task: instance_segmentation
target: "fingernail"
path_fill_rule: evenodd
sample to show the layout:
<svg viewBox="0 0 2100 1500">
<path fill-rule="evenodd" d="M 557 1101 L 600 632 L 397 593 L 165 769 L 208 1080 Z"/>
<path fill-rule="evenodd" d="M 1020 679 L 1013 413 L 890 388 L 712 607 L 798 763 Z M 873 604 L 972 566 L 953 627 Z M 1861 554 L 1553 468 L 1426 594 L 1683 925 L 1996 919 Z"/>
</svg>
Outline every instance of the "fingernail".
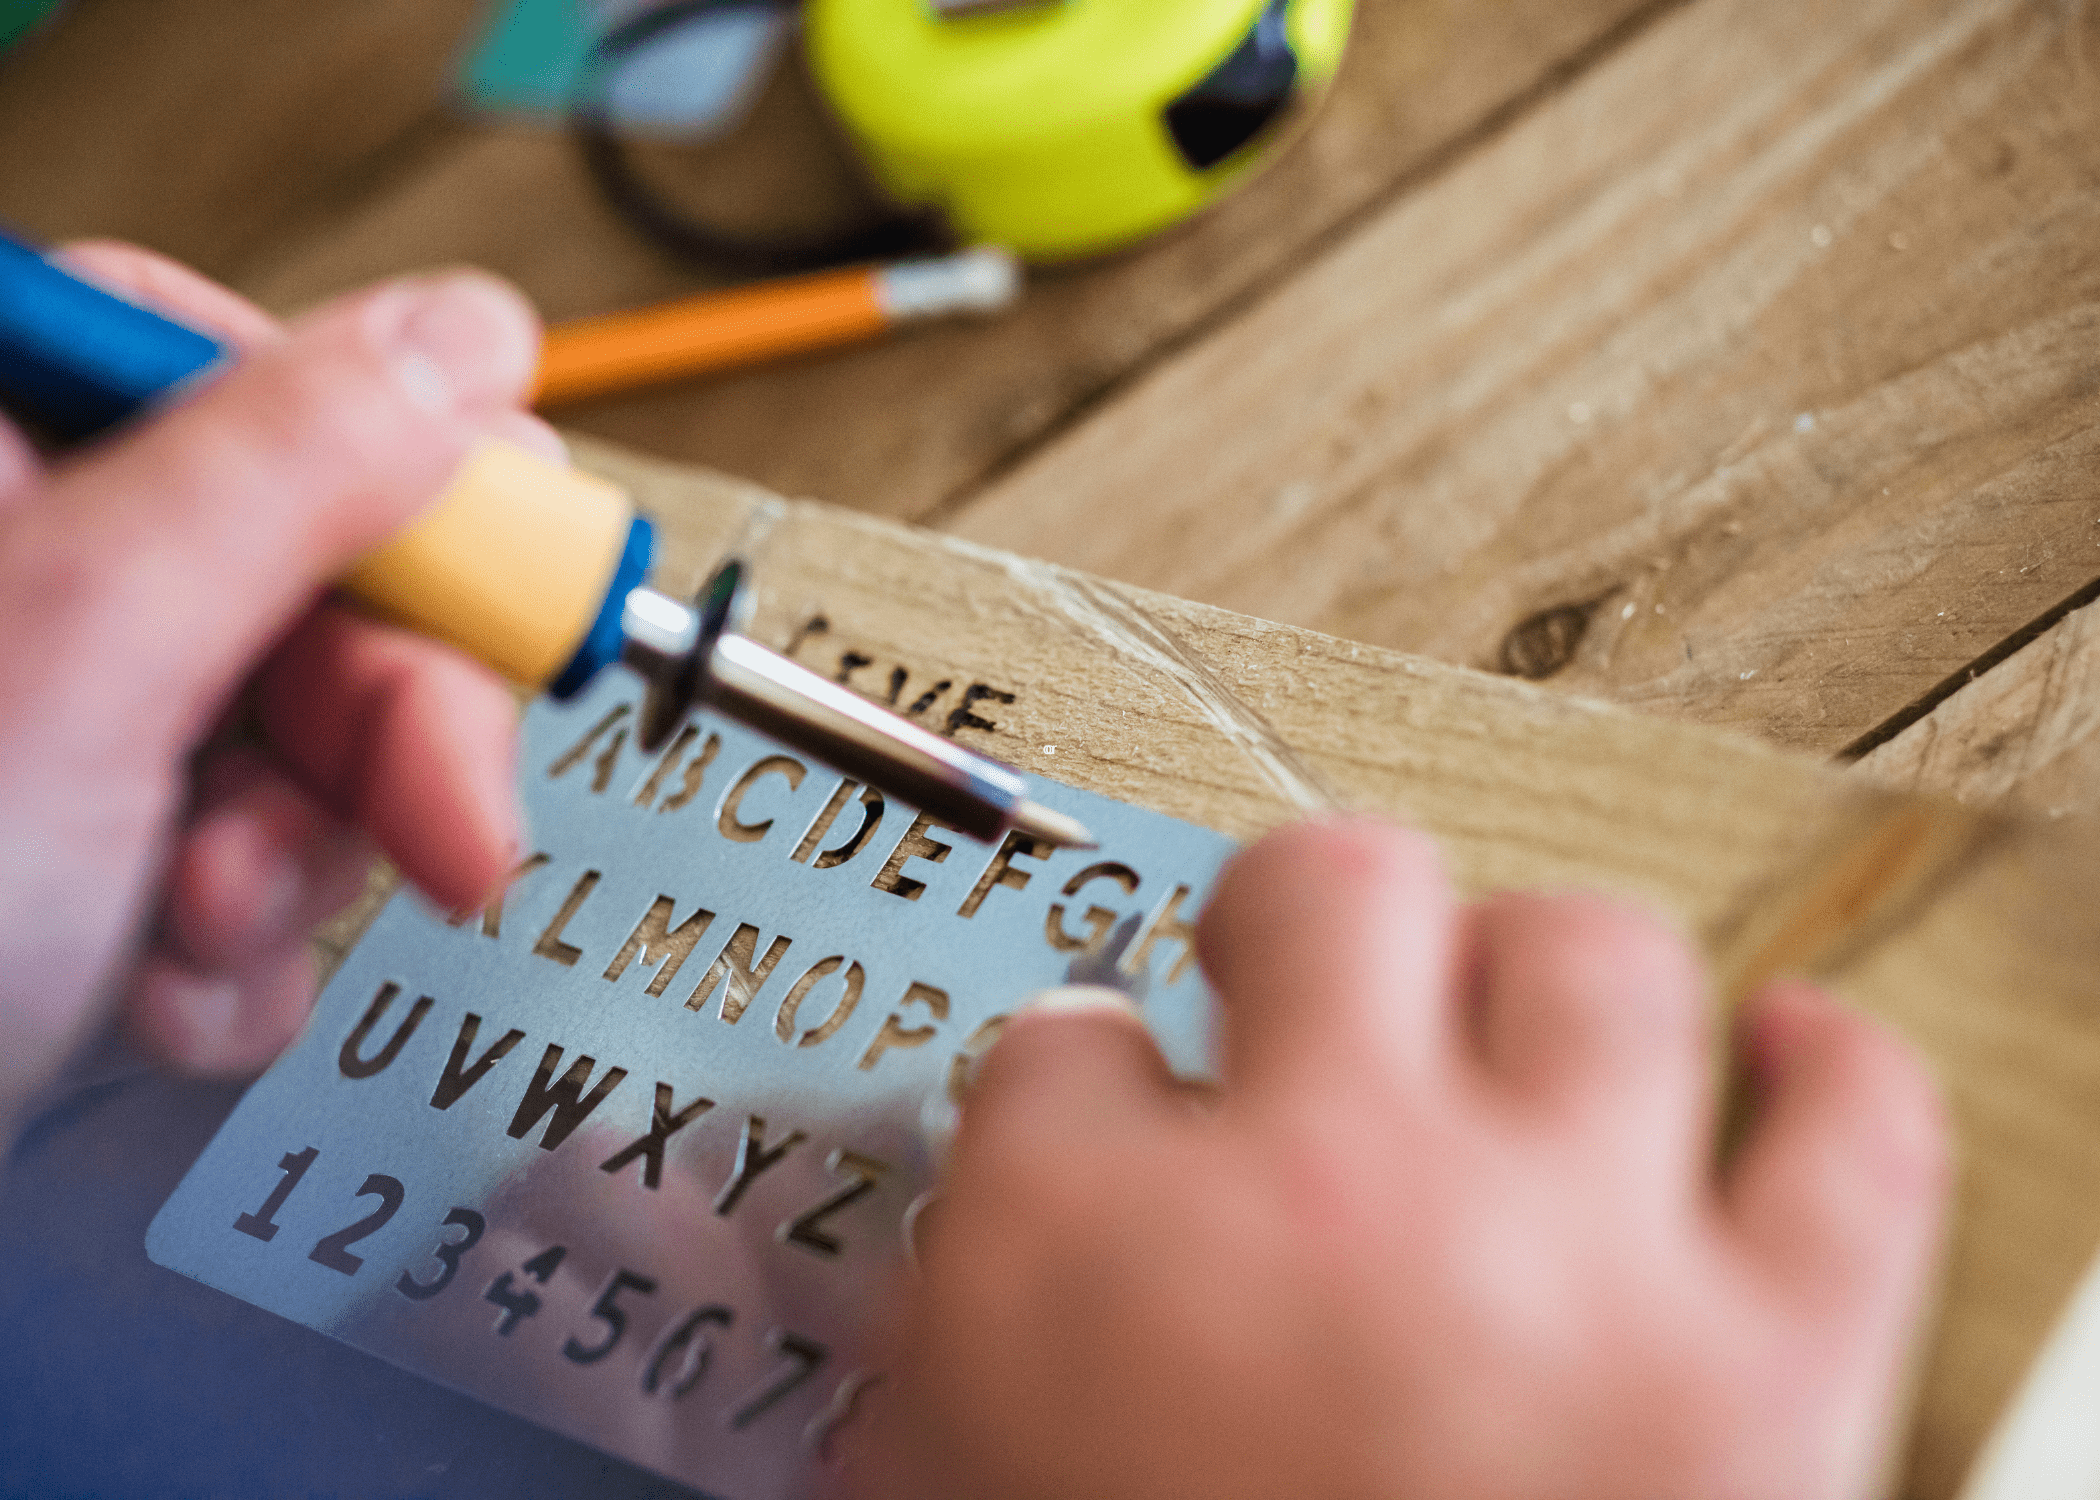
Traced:
<svg viewBox="0 0 2100 1500">
<path fill-rule="evenodd" d="M 180 985 L 171 1001 L 175 1022 L 175 1049 L 186 1066 L 195 1069 L 209 1069 L 218 1065 L 229 1049 L 239 1014 L 240 999 L 237 986 L 233 982 L 194 978 Z"/>
<path fill-rule="evenodd" d="M 1112 987 L 1096 985 L 1071 985 L 1040 992 L 1025 1002 L 1019 1014 L 1038 1016 L 1092 1014 L 1116 1015 L 1143 1025 L 1142 1013 L 1128 995 Z"/>
<path fill-rule="evenodd" d="M 513 403 L 523 394 L 533 375 L 538 351 L 537 319 L 528 303 L 509 285 L 478 272 L 457 272 L 400 282 L 392 290 L 394 376 L 412 403 L 437 416 Z"/>
<path fill-rule="evenodd" d="M 300 912 L 301 900 L 307 889 L 307 870 L 296 856 L 273 850 L 259 857 L 257 862 L 255 902 L 245 937 L 258 950 L 277 947 L 296 929 Z"/>
<path fill-rule="evenodd" d="M 543 420 L 526 412 L 511 410 L 502 410 L 495 413 L 484 423 L 483 430 L 490 437 L 509 443 L 551 463 L 566 467 L 571 463 L 571 455 L 565 439 Z"/>
</svg>

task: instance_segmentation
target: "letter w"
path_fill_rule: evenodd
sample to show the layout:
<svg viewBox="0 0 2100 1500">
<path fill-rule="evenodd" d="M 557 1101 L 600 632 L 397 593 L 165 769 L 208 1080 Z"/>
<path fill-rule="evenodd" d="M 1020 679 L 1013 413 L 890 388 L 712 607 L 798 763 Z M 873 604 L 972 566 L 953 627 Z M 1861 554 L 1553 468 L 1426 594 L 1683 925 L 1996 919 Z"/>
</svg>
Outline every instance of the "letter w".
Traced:
<svg viewBox="0 0 2100 1500">
<path fill-rule="evenodd" d="M 560 1065 L 564 1050 L 559 1045 L 548 1045 L 534 1079 L 530 1083 L 507 1132 L 512 1139 L 522 1139 L 551 1110 L 554 1116 L 539 1143 L 543 1150 L 554 1150 L 604 1101 L 626 1076 L 625 1069 L 613 1067 L 586 1096 L 582 1092 L 595 1066 L 595 1059 L 580 1055 L 559 1080 L 550 1083 Z"/>
</svg>

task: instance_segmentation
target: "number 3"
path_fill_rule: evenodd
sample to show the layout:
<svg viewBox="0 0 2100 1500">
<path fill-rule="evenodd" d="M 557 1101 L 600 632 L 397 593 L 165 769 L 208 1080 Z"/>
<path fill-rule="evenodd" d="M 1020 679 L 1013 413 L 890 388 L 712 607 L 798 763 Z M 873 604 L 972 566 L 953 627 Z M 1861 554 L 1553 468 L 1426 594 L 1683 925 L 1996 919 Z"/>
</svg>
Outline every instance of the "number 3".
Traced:
<svg viewBox="0 0 2100 1500">
<path fill-rule="evenodd" d="M 396 1290 L 405 1297 L 419 1301 L 435 1297 L 449 1285 L 459 1271 L 461 1257 L 482 1238 L 486 1230 L 486 1220 L 479 1212 L 456 1206 L 444 1218 L 441 1225 L 462 1227 L 466 1232 L 459 1240 L 440 1240 L 432 1252 L 442 1268 L 436 1278 L 428 1283 L 419 1282 L 405 1269 L 396 1282 Z"/>
</svg>

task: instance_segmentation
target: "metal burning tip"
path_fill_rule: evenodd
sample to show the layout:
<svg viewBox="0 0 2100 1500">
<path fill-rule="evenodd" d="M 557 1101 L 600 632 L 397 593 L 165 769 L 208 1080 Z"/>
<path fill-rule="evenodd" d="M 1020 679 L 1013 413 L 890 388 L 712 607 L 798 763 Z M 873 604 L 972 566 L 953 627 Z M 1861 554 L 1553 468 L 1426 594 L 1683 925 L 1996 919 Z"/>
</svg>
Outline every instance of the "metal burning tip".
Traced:
<svg viewBox="0 0 2100 1500">
<path fill-rule="evenodd" d="M 623 660 L 650 685 L 639 729 L 643 749 L 656 749 L 669 740 L 692 707 L 705 706 L 925 811 L 939 823 L 992 844 L 1011 831 L 1058 847 L 1093 848 L 1096 843 L 1082 823 L 1028 799 L 1021 774 L 893 714 L 737 632 L 748 612 L 744 564 L 733 559 L 721 566 L 690 607 L 645 587 L 633 590 L 623 606 Z"/>
</svg>

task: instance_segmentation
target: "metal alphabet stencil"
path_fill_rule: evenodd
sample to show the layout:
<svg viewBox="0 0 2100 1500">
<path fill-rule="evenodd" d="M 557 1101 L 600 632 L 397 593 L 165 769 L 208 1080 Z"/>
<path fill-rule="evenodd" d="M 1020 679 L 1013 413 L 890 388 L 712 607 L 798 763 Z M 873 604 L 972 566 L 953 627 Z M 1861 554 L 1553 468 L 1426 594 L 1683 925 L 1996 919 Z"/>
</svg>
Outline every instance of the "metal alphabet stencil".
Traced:
<svg viewBox="0 0 2100 1500">
<path fill-rule="evenodd" d="M 1212 831 L 1045 782 L 1031 794 L 1088 824 L 1101 849 L 1049 852 L 1018 836 L 986 849 L 739 728 L 695 719 L 660 758 L 633 749 L 631 685 L 607 680 L 578 703 L 529 710 L 523 762 L 534 850 L 488 910 L 449 923 L 411 894 L 396 895 L 326 989 L 303 1039 L 253 1088 L 153 1222 L 146 1247 L 156 1262 L 725 1500 L 786 1500 L 809 1489 L 827 1440 L 874 1378 L 865 1336 L 873 1306 L 905 1261 L 913 1217 L 931 1183 L 962 1078 L 1019 1000 L 1073 976 L 1126 982 L 1179 1070 L 1204 1069 L 1210 1001 L 1190 951 L 1192 920 L 1232 843 Z"/>
</svg>

